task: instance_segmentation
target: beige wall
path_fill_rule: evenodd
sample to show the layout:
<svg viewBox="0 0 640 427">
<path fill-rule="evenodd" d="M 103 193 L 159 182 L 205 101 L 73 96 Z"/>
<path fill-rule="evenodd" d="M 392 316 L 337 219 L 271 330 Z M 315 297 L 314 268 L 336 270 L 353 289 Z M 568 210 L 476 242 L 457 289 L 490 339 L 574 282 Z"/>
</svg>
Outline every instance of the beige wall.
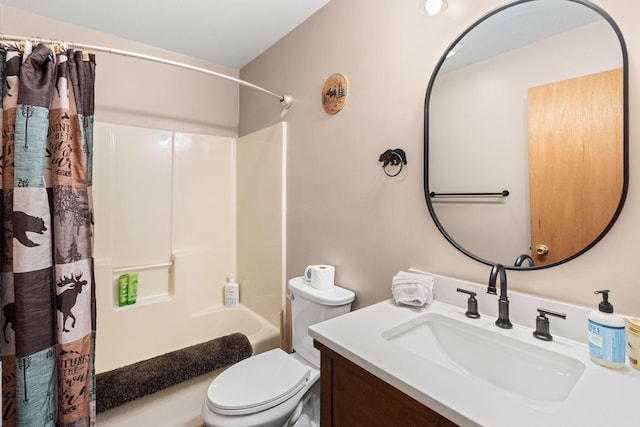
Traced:
<svg viewBox="0 0 640 427">
<path fill-rule="evenodd" d="M 176 131 L 235 137 L 238 130 L 238 84 L 191 71 L 156 63 L 99 52 L 97 56 L 96 86 L 95 101 L 96 105 L 95 116 L 96 121 L 158 129 L 170 129 Z M 65 24 L 4 5 L 0 3 L 0 32 L 6 34 L 50 38 L 131 51 L 181 62 L 238 77 L 238 70 L 225 67 L 108 35 L 73 25 Z"/>
<path fill-rule="evenodd" d="M 361 307 L 390 297 L 390 280 L 397 271 L 411 267 L 485 283 L 490 269 L 462 255 L 443 238 L 428 215 L 423 192 L 423 114 L 424 98 L 431 72 L 441 54 L 458 35 L 484 13 L 503 3 L 499 0 L 451 0 L 445 14 L 432 18 L 419 14 L 417 0 L 399 1 L 333 0 L 310 19 L 241 70 L 241 77 L 276 91 L 293 93 L 296 101 L 288 115 L 288 235 L 287 276 L 299 275 L 309 263 L 329 263 L 337 266 L 337 282 L 357 292 L 356 307 Z M 510 288 L 569 302 L 595 307 L 598 300 L 592 290 L 603 288 L 612 289 L 611 299 L 618 312 L 640 316 L 640 283 L 636 269 L 640 240 L 640 179 L 633 171 L 640 158 L 640 150 L 633 149 L 640 135 L 634 119 L 640 99 L 638 69 L 640 58 L 640 34 L 636 30 L 640 4 L 631 0 L 597 0 L 598 4 L 616 20 L 626 38 L 630 67 L 630 186 L 625 208 L 611 232 L 595 247 L 574 261 L 552 269 L 530 272 L 508 272 Z M 279 111 L 270 107 L 269 100 L 241 88 L 240 135 L 252 132 L 276 121 Z M 326 78 L 334 72 L 343 72 L 349 79 L 350 97 L 343 111 L 333 117 L 325 114 L 320 103 L 321 89 Z M 377 157 L 386 149 L 398 147 L 406 150 L 409 162 L 398 178 L 387 178 L 382 171 Z"/>
</svg>

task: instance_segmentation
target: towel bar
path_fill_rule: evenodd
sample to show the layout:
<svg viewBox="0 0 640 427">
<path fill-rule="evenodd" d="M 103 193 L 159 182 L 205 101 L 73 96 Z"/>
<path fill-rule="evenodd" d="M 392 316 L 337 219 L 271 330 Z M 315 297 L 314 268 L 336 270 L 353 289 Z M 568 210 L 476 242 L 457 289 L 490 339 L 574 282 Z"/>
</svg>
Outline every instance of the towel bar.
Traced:
<svg viewBox="0 0 640 427">
<path fill-rule="evenodd" d="M 474 192 L 466 193 L 442 193 L 430 192 L 429 196 L 433 198 L 438 197 L 508 197 L 510 193 L 508 190 L 504 190 L 501 192 L 497 192 L 493 193 L 489 192 L 480 192 L 472 193 Z"/>
</svg>

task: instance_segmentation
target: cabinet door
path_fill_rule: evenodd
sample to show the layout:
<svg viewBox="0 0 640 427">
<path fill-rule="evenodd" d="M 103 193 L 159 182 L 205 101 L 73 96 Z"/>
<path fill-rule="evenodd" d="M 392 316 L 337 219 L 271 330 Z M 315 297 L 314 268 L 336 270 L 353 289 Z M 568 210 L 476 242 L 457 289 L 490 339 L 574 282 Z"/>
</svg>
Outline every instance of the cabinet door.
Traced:
<svg viewBox="0 0 640 427">
<path fill-rule="evenodd" d="M 393 426 L 412 427 L 452 427 L 457 425 L 341 356 L 316 342 L 316 347 L 321 348 L 322 354 L 321 381 L 321 427 L 386 427 Z"/>
</svg>

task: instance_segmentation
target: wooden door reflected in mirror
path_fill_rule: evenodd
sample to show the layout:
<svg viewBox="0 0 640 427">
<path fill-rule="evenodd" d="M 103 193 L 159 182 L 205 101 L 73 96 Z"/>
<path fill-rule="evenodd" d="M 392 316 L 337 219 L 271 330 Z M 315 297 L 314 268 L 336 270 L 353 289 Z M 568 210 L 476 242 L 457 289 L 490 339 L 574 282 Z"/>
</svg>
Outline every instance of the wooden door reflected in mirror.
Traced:
<svg viewBox="0 0 640 427">
<path fill-rule="evenodd" d="M 530 195 L 531 235 L 531 256 L 537 266 L 556 263 L 571 256 L 590 244 L 604 231 L 617 209 L 623 184 L 623 108 L 623 71 L 620 68 L 535 87 L 528 90 L 528 147 Z M 535 250 L 542 245 L 547 247 L 548 253 L 542 254 Z"/>
</svg>

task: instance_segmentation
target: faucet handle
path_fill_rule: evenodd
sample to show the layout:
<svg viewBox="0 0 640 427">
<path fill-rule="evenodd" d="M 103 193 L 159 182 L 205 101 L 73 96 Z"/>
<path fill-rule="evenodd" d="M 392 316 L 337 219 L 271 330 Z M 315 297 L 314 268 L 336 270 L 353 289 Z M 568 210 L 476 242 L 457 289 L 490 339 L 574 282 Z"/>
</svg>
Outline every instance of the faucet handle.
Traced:
<svg viewBox="0 0 640 427">
<path fill-rule="evenodd" d="M 533 333 L 533 336 L 539 339 L 546 341 L 551 341 L 553 338 L 550 332 L 550 324 L 549 320 L 545 315 L 550 315 L 564 319 L 566 319 L 566 314 L 563 314 L 543 309 L 538 308 L 539 315 L 536 318 L 536 329 Z"/>
<path fill-rule="evenodd" d="M 476 297 L 477 293 L 460 288 L 456 288 L 457 292 L 465 293 L 470 296 L 467 301 L 467 311 L 465 314 L 467 317 L 475 319 L 480 317 L 480 314 L 478 312 L 478 306 Z"/>
</svg>

